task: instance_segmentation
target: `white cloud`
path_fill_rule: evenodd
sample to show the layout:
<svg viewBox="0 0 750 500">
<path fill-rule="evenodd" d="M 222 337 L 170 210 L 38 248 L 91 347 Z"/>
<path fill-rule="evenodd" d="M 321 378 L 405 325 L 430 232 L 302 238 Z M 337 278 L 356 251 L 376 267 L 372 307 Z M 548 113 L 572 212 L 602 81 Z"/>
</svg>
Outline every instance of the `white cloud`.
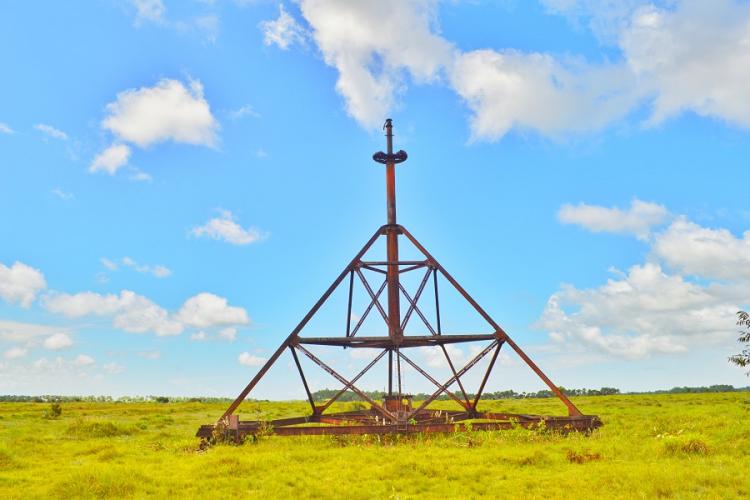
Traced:
<svg viewBox="0 0 750 500">
<path fill-rule="evenodd" d="M 562 223 L 579 225 L 593 232 L 609 232 L 625 234 L 632 234 L 642 239 L 649 235 L 652 227 L 664 223 L 670 214 L 663 205 L 634 199 L 629 209 L 611 208 L 581 203 L 575 206 L 567 204 L 562 206 L 558 213 L 558 218 Z"/>
<path fill-rule="evenodd" d="M 27 356 L 27 349 L 16 347 L 6 350 L 3 355 L 5 359 L 17 359 Z"/>
<path fill-rule="evenodd" d="M 302 0 L 300 6 L 302 13 L 312 29 L 312 35 L 327 64 L 336 68 L 339 74 L 335 89 L 345 98 L 347 113 L 368 128 L 379 127 L 395 104 L 395 96 L 403 87 L 403 76 L 406 71 L 416 82 L 427 82 L 436 79 L 440 68 L 450 61 L 452 49 L 450 44 L 432 32 L 435 21 L 436 2 L 432 0 L 417 0 L 408 2 L 401 0 L 383 0 L 376 2 L 341 0 Z"/>
<path fill-rule="evenodd" d="M 200 237 L 208 237 L 217 240 L 223 240 L 236 245 L 243 245 L 253 243 L 265 238 L 266 235 L 262 233 L 257 229 L 252 227 L 242 228 L 235 220 L 235 218 L 231 212 L 223 210 L 219 217 L 211 219 L 203 226 L 194 227 L 190 232 L 193 236 Z"/>
<path fill-rule="evenodd" d="M 159 351 L 143 351 L 138 353 L 139 356 L 145 359 L 152 360 L 159 360 L 161 357 L 161 352 Z"/>
<path fill-rule="evenodd" d="M 119 267 L 117 263 L 109 259 L 102 257 L 100 261 L 104 267 L 111 271 L 117 271 Z"/>
<path fill-rule="evenodd" d="M 73 345 L 73 341 L 70 336 L 64 333 L 60 332 L 52 335 L 46 338 L 43 343 L 44 347 L 51 350 L 58 350 L 63 349 L 69 347 Z"/>
<path fill-rule="evenodd" d="M 259 118 L 262 116 L 251 106 L 247 105 L 239 108 L 230 112 L 229 111 L 229 116 L 233 119 L 239 119 L 243 117 L 248 116 L 255 118 Z"/>
<path fill-rule="evenodd" d="M 94 358 L 85 354 L 79 354 L 72 362 L 73 365 L 79 367 L 91 366 L 91 365 L 95 364 Z"/>
<path fill-rule="evenodd" d="M 237 329 L 233 327 L 226 327 L 228 328 L 221 329 L 218 333 L 219 338 L 232 342 L 236 340 L 237 334 Z"/>
<path fill-rule="evenodd" d="M 689 221 L 683 217 L 676 220 L 663 232 L 657 235 L 653 247 L 654 254 L 673 268 L 684 274 L 723 280 L 750 280 L 750 231 L 744 233 L 742 238 L 737 238 L 729 230 L 705 228 Z"/>
<path fill-rule="evenodd" d="M 136 8 L 136 24 L 140 24 L 144 21 L 148 21 L 156 23 L 160 23 L 163 21 L 163 17 L 166 11 L 166 8 L 161 0 L 130 0 L 130 3 Z"/>
<path fill-rule="evenodd" d="M 162 142 L 169 141 L 199 145 L 214 146 L 217 139 L 216 134 L 219 127 L 203 94 L 203 87 L 199 81 L 191 80 L 188 88 L 178 80 L 162 79 L 153 87 L 144 87 L 137 89 L 130 89 L 119 93 L 116 100 L 106 106 L 108 115 L 101 124 L 122 141 L 129 142 L 143 148 Z"/>
<path fill-rule="evenodd" d="M 96 156 L 89 167 L 89 172 L 94 173 L 99 171 L 103 171 L 113 175 L 122 167 L 127 164 L 132 150 L 127 145 L 121 144 L 113 144 Z"/>
<path fill-rule="evenodd" d="M 190 340 L 197 341 L 204 341 L 208 338 L 205 332 L 204 331 L 200 331 L 196 333 L 195 333 L 190 336 Z"/>
<path fill-rule="evenodd" d="M 63 140 L 67 140 L 68 138 L 67 134 L 59 130 L 52 126 L 45 124 L 37 124 L 33 126 L 37 130 L 53 138 Z"/>
<path fill-rule="evenodd" d="M 203 292 L 187 300 L 178 312 L 176 316 L 178 320 L 187 325 L 199 328 L 205 328 L 215 326 L 230 325 L 249 324 L 250 320 L 248 315 L 244 308 L 229 306 L 227 299 L 210 293 Z"/>
<path fill-rule="evenodd" d="M 428 366 L 435 368 L 449 368 L 449 365 L 443 352 L 439 347 L 421 347 L 420 351 L 425 359 Z M 467 354 L 460 348 L 450 344 L 446 344 L 445 347 L 454 366 L 458 369 L 464 365 L 468 361 Z"/>
<path fill-rule="evenodd" d="M 183 326 L 180 322 L 173 319 L 166 310 L 144 297 L 128 290 L 122 290 L 119 296 L 112 294 L 103 295 L 93 292 L 82 292 L 74 295 L 66 294 L 55 294 L 45 297 L 44 306 L 51 312 L 74 318 L 90 315 L 105 316 L 113 316 L 113 326 L 128 332 L 137 333 L 153 332 L 159 336 L 176 335 L 182 332 Z"/>
<path fill-rule="evenodd" d="M 16 303 L 25 308 L 29 308 L 39 292 L 45 289 L 47 285 L 46 281 L 43 275 L 40 271 L 20 262 L 16 261 L 12 266 L 8 267 L 0 262 L 0 298 L 10 303 Z"/>
<path fill-rule="evenodd" d="M 247 352 L 242 352 L 238 358 L 239 363 L 246 366 L 255 367 L 262 366 L 267 360 L 264 358 L 253 355 Z"/>
<path fill-rule="evenodd" d="M 473 139 L 498 140 L 511 130 L 529 130 L 551 137 L 600 130 L 645 108 L 651 111 L 651 125 L 688 111 L 750 128 L 750 96 L 745 87 L 750 78 L 750 4 L 734 0 L 673 0 L 657 6 L 644 0 L 542 0 L 550 12 L 566 15 L 576 21 L 585 20 L 602 44 L 613 46 L 620 53 L 602 63 L 587 61 L 581 57 L 526 52 L 502 47 L 463 52 L 438 33 L 435 0 L 391 0 L 376 2 L 341 0 L 300 0 L 299 7 L 327 64 L 338 69 L 337 91 L 345 98 L 347 112 L 366 127 L 377 127 L 395 105 L 396 95 L 407 87 L 406 73 L 418 82 L 436 81 L 446 74 L 450 85 L 472 110 L 471 125 Z M 285 26 L 297 24 L 283 9 L 278 20 L 263 23 L 269 42 L 288 48 Z"/>
<path fill-rule="evenodd" d="M 451 84 L 456 92 L 465 100 L 472 111 L 471 126 L 473 139 L 499 139 L 512 129 L 531 130 L 553 137 L 573 132 L 586 132 L 599 129 L 624 116 L 629 112 L 637 96 L 629 87 L 632 76 L 621 66 L 612 65 L 593 67 L 579 60 L 561 61 L 547 54 L 529 53 L 506 49 L 501 51 L 483 50 L 468 52 L 456 57 L 450 73 Z"/>
<path fill-rule="evenodd" d="M 738 308 L 729 291 L 715 285 L 703 286 L 688 282 L 681 277 L 667 275 L 657 263 L 632 266 L 626 276 L 618 280 L 611 279 L 599 288 L 580 290 L 571 286 L 565 286 L 550 298 L 538 325 L 550 332 L 550 338 L 557 342 L 572 344 L 579 342 L 611 355 L 629 358 L 640 358 L 655 353 L 684 353 L 696 341 L 707 344 L 726 337 L 734 325 L 734 315 Z"/>
<path fill-rule="evenodd" d="M 67 201 L 75 199 L 75 197 L 73 193 L 67 192 L 64 191 L 59 188 L 52 189 L 52 193 L 59 197 L 61 199 Z"/>
<path fill-rule="evenodd" d="M 264 44 L 268 46 L 275 45 L 284 50 L 296 43 L 302 44 L 305 40 L 305 31 L 295 20 L 292 16 L 287 13 L 282 4 L 279 4 L 279 16 L 276 20 L 270 21 L 264 21 L 260 23 L 260 27 L 264 35 Z"/>
<path fill-rule="evenodd" d="M 102 366 L 103 371 L 109 374 L 118 374 L 123 372 L 125 368 L 121 365 L 115 362 L 111 362 L 103 365 Z"/>
<path fill-rule="evenodd" d="M 29 342 L 34 341 L 40 337 L 47 337 L 55 335 L 59 333 L 67 333 L 68 329 L 47 325 L 0 320 L 0 339 L 15 342 Z"/>
<path fill-rule="evenodd" d="M 550 297 L 537 326 L 547 330 L 554 345 L 565 346 L 565 350 L 592 350 L 600 354 L 634 359 L 656 354 L 682 353 L 699 346 L 734 345 L 736 334 L 734 324 L 736 311 L 750 304 L 750 243 L 750 232 L 738 238 L 726 229 L 705 228 L 681 216 L 674 219 L 668 227 L 650 237 L 651 251 L 647 262 L 633 266 L 625 273 L 614 270 L 616 276 L 601 286 L 583 289 L 570 285 L 564 285 Z M 621 223 L 615 224 L 605 217 L 606 224 L 596 217 L 583 219 L 588 223 L 594 220 L 598 229 L 623 230 L 639 235 L 646 231 L 649 225 L 634 224 L 624 213 L 618 213 L 613 217 Z M 667 214 L 665 207 L 652 204 L 656 213 Z M 665 270 L 665 264 L 673 273 Z"/>
<path fill-rule="evenodd" d="M 706 116 L 716 117 L 744 127 L 750 127 L 750 95 L 747 91 L 747 83 L 750 79 L 750 53 L 748 49 L 750 36 L 750 4 L 731 0 L 685 0 L 675 3 L 673 8 L 663 9 L 647 4 L 637 9 L 629 20 L 629 25 L 620 35 L 619 43 L 629 67 L 637 77 L 654 95 L 651 123 L 656 123 L 687 110 Z"/>
<path fill-rule="evenodd" d="M 14 133 L 13 129 L 8 125 L 6 123 L 0 122 L 0 133 L 9 135 Z"/>
<path fill-rule="evenodd" d="M 124 266 L 129 267 L 140 273 L 150 274 L 158 278 L 164 278 L 171 275 L 171 270 L 162 265 L 140 265 L 131 258 L 126 256 L 121 261 Z"/>
</svg>

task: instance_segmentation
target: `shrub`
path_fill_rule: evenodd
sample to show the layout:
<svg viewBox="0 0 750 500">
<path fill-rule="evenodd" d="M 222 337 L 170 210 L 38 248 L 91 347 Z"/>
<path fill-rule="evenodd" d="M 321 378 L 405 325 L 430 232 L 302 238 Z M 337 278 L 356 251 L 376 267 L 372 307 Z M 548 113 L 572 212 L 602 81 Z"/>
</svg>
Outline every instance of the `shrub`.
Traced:
<svg viewBox="0 0 750 500">
<path fill-rule="evenodd" d="M 44 410 L 43 417 L 45 419 L 57 419 L 61 417 L 62 411 L 62 406 L 58 403 L 51 403 L 48 409 Z"/>
<path fill-rule="evenodd" d="M 126 427 L 120 426 L 111 422 L 105 421 L 88 421 L 80 419 L 68 426 L 67 434 L 79 438 L 94 438 L 113 437 L 132 434 L 132 430 Z"/>
<path fill-rule="evenodd" d="M 574 450 L 567 450 L 567 458 L 570 463 L 576 463 L 581 464 L 593 461 L 601 460 L 602 456 L 598 453 L 583 451 L 579 452 Z"/>
</svg>

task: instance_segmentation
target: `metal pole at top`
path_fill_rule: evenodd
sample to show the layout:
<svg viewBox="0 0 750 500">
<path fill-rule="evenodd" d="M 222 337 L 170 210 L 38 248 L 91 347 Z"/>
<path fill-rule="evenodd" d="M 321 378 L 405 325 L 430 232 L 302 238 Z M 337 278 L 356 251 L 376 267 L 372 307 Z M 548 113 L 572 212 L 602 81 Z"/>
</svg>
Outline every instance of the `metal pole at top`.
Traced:
<svg viewBox="0 0 750 500">
<path fill-rule="evenodd" d="M 390 264 L 387 266 L 388 298 L 389 335 L 393 339 L 400 339 L 403 334 L 400 328 L 401 321 L 400 310 L 399 267 L 397 263 L 399 259 L 398 244 L 398 234 L 396 230 L 396 204 L 395 181 L 395 164 L 393 154 L 393 145 L 392 122 L 389 118 L 385 123 L 387 143 L 386 184 L 387 206 L 387 219 L 389 227 L 387 234 L 387 260 Z"/>
<path fill-rule="evenodd" d="M 397 225 L 396 214 L 395 165 L 401 163 L 407 159 L 407 153 L 403 150 L 393 153 L 393 144 L 392 120 L 387 118 L 383 127 L 386 131 L 387 145 L 387 153 L 379 152 L 373 155 L 373 160 L 386 166 L 387 223 L 386 229 L 387 245 L 387 279 L 389 336 L 395 340 L 395 344 L 399 344 L 403 334 L 401 329 L 400 302 L 398 236 L 400 230 Z"/>
</svg>

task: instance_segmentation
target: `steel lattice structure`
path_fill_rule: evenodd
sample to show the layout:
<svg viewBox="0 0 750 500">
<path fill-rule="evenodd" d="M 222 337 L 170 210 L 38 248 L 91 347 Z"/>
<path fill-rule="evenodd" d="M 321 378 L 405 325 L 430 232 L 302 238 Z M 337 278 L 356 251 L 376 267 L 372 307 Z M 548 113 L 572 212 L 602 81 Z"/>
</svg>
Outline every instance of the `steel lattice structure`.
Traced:
<svg viewBox="0 0 750 500">
<path fill-rule="evenodd" d="M 372 158 L 386 167 L 387 223 L 378 229 L 222 415 L 216 425 L 202 425 L 196 435 L 208 439 L 218 426 L 237 437 L 258 432 L 262 427 L 279 435 L 342 434 L 378 434 L 414 432 L 448 432 L 467 429 L 486 430 L 536 426 L 543 422 L 547 427 L 568 430 L 587 431 L 602 425 L 598 416 L 584 415 L 490 316 L 460 285 L 407 229 L 396 222 L 395 166 L 408 158 L 405 151 L 393 152 L 392 120 L 388 119 L 385 124 L 388 151 L 375 153 Z M 567 407 L 568 416 L 489 413 L 480 411 L 478 405 L 499 353 L 504 344 L 513 350 Z M 286 350 L 290 352 L 311 406 L 311 415 L 262 422 L 258 421 L 241 421 L 234 412 Z M 486 322 L 490 331 L 484 334 L 447 334 L 441 327 L 438 276 L 447 281 Z M 348 281 L 348 311 L 344 336 L 306 337 L 301 335 L 305 327 L 338 287 Z M 380 353 L 353 378 L 347 379 L 312 353 L 308 346 L 324 346 L 377 349 Z M 298 355 L 303 355 L 342 384 L 341 390 L 321 406 L 314 401 Z M 441 383 L 403 351 L 426 346 L 440 349 L 451 371 L 451 378 Z M 401 363 L 408 365 L 436 387 L 435 392 L 415 408 L 409 395 L 402 393 Z M 388 393 L 380 403 L 354 385 L 387 355 L 388 367 Z M 489 343 L 461 368 L 457 369 L 445 345 L 483 341 Z M 326 410 L 347 391 L 352 391 L 371 406 L 366 410 L 330 413 Z M 489 354 L 490 359 L 478 389 L 471 399 L 461 378 Z M 356 324 L 352 326 L 352 301 L 355 280 L 361 282 L 369 298 L 369 304 Z M 388 335 L 374 336 L 358 336 L 360 328 L 373 309 L 382 317 Z M 435 318 L 433 326 L 418 305 L 429 280 L 433 283 Z M 399 260 L 399 237 L 406 238 L 423 257 L 416 260 Z M 386 261 L 362 260 L 380 237 L 386 238 Z M 421 271 L 425 273 L 412 297 L 401 282 L 402 274 Z M 458 403 L 459 410 L 434 410 L 428 406 L 443 393 Z M 404 335 L 404 329 L 415 314 L 424 324 L 430 335 Z M 376 290 L 362 271 L 383 275 L 383 281 Z M 401 298 L 408 304 L 405 314 L 401 314 Z M 386 308 L 380 302 L 384 291 L 387 298 Z M 398 386 L 394 392 L 394 372 Z M 448 390 L 455 384 L 458 391 Z"/>
</svg>

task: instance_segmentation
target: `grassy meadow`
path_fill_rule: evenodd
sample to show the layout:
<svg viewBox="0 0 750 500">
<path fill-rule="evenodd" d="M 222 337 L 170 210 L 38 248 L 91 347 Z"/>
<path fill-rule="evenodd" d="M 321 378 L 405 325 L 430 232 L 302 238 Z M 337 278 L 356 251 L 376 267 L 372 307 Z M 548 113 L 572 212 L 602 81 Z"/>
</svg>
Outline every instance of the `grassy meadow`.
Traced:
<svg viewBox="0 0 750 500">
<path fill-rule="evenodd" d="M 218 445 L 201 452 L 194 434 L 200 424 L 214 421 L 226 407 L 224 403 L 63 403 L 59 418 L 44 418 L 50 403 L 0 403 L 0 498 L 47 498 L 175 496 L 191 498 L 277 497 L 282 498 L 475 498 L 484 497 L 513 498 L 734 498 L 750 496 L 750 393 L 623 395 L 573 398 L 586 413 L 599 414 L 606 425 L 589 436 L 522 430 L 381 438 L 373 436 L 346 436 L 266 437 L 237 446 Z M 239 410 L 244 419 L 269 418 L 303 414 L 310 409 L 306 402 L 247 402 Z M 486 401 L 484 408 L 499 411 L 561 414 L 561 405 L 554 399 Z M 340 403 L 336 409 L 350 409 L 355 403 Z"/>
</svg>

